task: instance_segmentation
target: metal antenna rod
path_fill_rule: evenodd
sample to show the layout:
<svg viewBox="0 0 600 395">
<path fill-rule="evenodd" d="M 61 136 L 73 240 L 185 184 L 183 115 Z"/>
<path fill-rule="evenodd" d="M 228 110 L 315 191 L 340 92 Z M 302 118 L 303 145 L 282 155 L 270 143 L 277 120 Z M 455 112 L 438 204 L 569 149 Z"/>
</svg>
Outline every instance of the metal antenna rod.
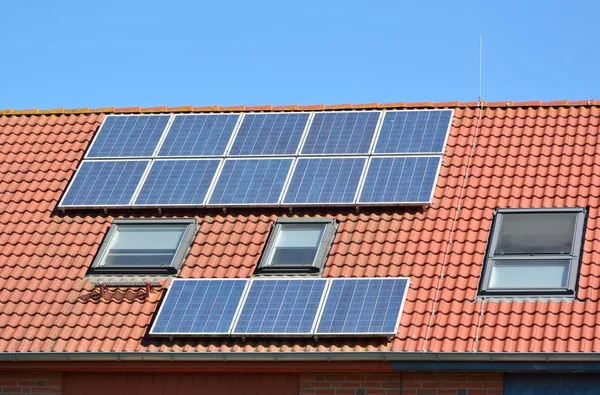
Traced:
<svg viewBox="0 0 600 395">
<path fill-rule="evenodd" d="M 482 45 L 483 40 L 482 35 L 480 35 L 479 44 L 479 94 L 478 101 L 481 103 L 483 101 L 482 92 Z"/>
</svg>

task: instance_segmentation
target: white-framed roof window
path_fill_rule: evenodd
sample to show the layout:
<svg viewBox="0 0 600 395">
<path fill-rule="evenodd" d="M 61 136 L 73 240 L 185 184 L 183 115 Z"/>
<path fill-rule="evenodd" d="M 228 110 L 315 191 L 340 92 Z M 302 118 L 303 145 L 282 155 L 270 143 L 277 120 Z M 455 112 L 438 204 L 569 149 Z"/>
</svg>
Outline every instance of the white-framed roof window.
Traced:
<svg viewBox="0 0 600 395">
<path fill-rule="evenodd" d="M 334 219 L 326 218 L 315 219 L 311 218 L 280 218 L 275 223 L 255 274 L 302 274 L 321 273 L 324 266 L 335 235 L 336 223 Z"/>
<path fill-rule="evenodd" d="M 92 265 L 91 273 L 130 274 L 172 274 L 177 273 L 187 254 L 198 228 L 196 219 L 115 219 Z"/>
</svg>

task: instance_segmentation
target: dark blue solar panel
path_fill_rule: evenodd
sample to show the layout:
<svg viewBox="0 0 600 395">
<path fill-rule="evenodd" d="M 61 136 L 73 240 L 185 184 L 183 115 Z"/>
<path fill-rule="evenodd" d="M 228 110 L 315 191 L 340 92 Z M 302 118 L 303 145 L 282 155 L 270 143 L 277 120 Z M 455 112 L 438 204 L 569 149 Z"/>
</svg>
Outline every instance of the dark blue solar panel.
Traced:
<svg viewBox="0 0 600 395">
<path fill-rule="evenodd" d="M 284 280 L 255 280 L 251 283 L 246 300 L 241 310 L 238 320 L 232 333 L 246 335 L 278 334 L 283 335 L 310 335 L 312 331 L 327 280 L 323 279 L 312 279 L 308 280 L 294 279 Z"/>
<path fill-rule="evenodd" d="M 444 144 L 449 128 L 452 112 L 451 110 L 428 110 L 424 111 L 386 111 L 381 129 L 375 149 L 374 153 L 443 153 L 444 149 Z"/>
<path fill-rule="evenodd" d="M 174 120 L 164 141 L 159 152 L 159 156 L 205 156 L 224 155 L 226 147 L 229 141 L 240 115 L 238 114 L 202 114 L 198 115 L 177 115 Z"/>
<path fill-rule="evenodd" d="M 316 113 L 312 122 L 305 142 L 302 150 L 302 154 L 349 154 L 368 153 L 380 114 L 380 112 L 346 112 Z"/>
<path fill-rule="evenodd" d="M 293 159 L 245 159 L 243 160 L 226 160 L 223 168 L 209 202 L 216 205 L 225 204 L 277 204 Z"/>
<path fill-rule="evenodd" d="M 322 314 L 316 329 L 315 335 L 352 334 L 368 335 L 369 334 L 394 335 L 397 331 L 398 322 L 409 282 L 406 278 L 367 278 L 363 279 L 333 279 L 324 305 Z"/>
<path fill-rule="evenodd" d="M 155 160 L 139 194 L 134 204 L 139 205 L 202 205 L 220 162 L 219 160 Z"/>
<path fill-rule="evenodd" d="M 93 143 L 87 155 L 88 158 L 105 157 L 127 157 L 152 156 L 157 146 L 163 132 L 171 116 L 167 115 L 156 116 L 152 115 L 131 115 L 129 116 L 107 116 Z"/>
<path fill-rule="evenodd" d="M 272 114 L 246 114 L 243 120 L 229 154 L 232 155 L 266 155 L 273 154 L 277 155 L 290 154 L 295 154 L 307 122 L 309 117 L 309 113 L 274 113 Z"/>
<path fill-rule="evenodd" d="M 78 171 L 71 185 L 60 206 L 128 206 L 132 197 L 149 162 L 148 160 L 130 161 L 84 161 Z"/>
<path fill-rule="evenodd" d="M 364 111 L 360 112 L 322 112 L 316 113 L 309 130 L 301 154 L 367 154 L 371 145 L 379 117 L 381 111 Z"/>
<path fill-rule="evenodd" d="M 299 158 L 283 202 L 285 204 L 297 204 L 312 203 L 316 204 L 353 203 L 362 172 L 366 161 L 366 158 Z"/>
<path fill-rule="evenodd" d="M 432 191 L 435 186 L 438 167 L 441 160 L 441 157 L 398 157 L 372 158 L 369 167 L 358 203 L 428 203 L 431 199 Z"/>
<path fill-rule="evenodd" d="M 154 335 L 187 335 L 191 334 L 200 335 L 227 335 L 229 331 L 246 285 L 248 281 L 244 279 L 226 280 L 186 279 L 188 280 L 174 280 L 165 299 L 150 333 Z"/>
</svg>

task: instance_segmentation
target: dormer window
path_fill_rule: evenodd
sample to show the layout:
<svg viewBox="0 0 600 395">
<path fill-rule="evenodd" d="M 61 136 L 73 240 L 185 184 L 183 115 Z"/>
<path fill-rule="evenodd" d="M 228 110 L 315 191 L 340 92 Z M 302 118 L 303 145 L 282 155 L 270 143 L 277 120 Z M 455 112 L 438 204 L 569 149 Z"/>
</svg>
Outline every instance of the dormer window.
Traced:
<svg viewBox="0 0 600 395">
<path fill-rule="evenodd" d="M 574 294 L 580 261 L 581 246 L 584 232 L 585 211 L 582 207 L 571 209 L 499 209 L 496 214 L 487 253 L 481 290 L 481 295 L 541 295 Z"/>
<path fill-rule="evenodd" d="M 319 273 L 323 268 L 335 235 L 335 220 L 326 218 L 318 219 L 292 218 L 294 219 L 278 219 L 273 228 L 256 273 L 259 274 Z"/>
</svg>

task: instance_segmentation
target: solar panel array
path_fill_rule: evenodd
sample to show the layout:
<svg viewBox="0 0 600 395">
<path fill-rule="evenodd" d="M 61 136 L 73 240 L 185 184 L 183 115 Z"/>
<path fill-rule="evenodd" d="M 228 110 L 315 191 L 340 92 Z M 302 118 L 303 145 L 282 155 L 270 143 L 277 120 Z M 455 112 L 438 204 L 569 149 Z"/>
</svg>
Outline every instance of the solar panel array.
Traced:
<svg viewBox="0 0 600 395">
<path fill-rule="evenodd" d="M 452 117 L 452 110 L 388 110 L 384 111 L 360 111 L 241 113 L 163 115 L 111 115 L 107 116 L 59 206 L 65 208 L 73 207 L 278 206 L 310 205 L 317 206 L 426 204 L 431 202 Z"/>
<path fill-rule="evenodd" d="M 396 334 L 409 284 L 408 278 L 317 279 L 305 278 L 284 278 L 278 279 L 178 279 L 172 282 L 149 334 L 159 336 L 274 336 L 289 337 L 312 336 L 392 336 Z"/>
</svg>

